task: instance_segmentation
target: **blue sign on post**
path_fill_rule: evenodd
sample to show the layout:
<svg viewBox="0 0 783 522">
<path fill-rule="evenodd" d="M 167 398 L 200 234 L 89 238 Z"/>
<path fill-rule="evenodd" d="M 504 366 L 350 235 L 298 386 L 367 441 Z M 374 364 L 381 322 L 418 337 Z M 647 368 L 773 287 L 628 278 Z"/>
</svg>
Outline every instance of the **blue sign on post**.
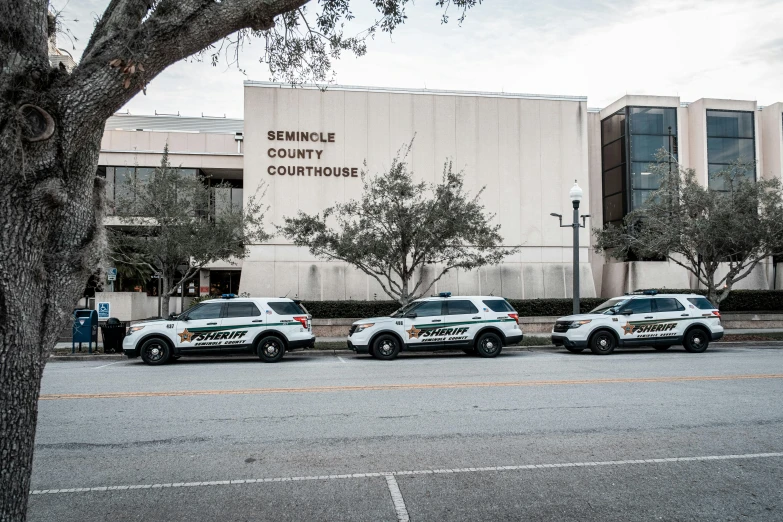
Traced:
<svg viewBox="0 0 783 522">
<path fill-rule="evenodd" d="M 107 271 L 107 280 L 110 281 L 115 281 L 117 277 L 117 268 L 108 268 Z"/>
<path fill-rule="evenodd" d="M 98 316 L 98 320 L 107 320 L 110 316 L 110 302 L 100 302 L 97 304 Z"/>
</svg>

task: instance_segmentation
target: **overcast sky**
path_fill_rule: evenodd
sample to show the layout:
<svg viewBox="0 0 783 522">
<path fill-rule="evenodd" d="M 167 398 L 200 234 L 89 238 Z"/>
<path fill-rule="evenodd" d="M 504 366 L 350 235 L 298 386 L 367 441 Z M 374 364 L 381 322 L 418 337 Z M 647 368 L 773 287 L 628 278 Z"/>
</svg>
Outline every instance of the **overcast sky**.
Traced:
<svg viewBox="0 0 783 522">
<path fill-rule="evenodd" d="M 368 43 L 368 53 L 359 59 L 347 54 L 335 66 L 337 84 L 588 96 L 588 107 L 603 107 L 626 94 L 678 95 L 683 102 L 704 98 L 726 98 L 756 100 L 763 106 L 783 99 L 783 0 L 648 0 L 484 0 L 484 4 L 471 11 L 461 28 L 454 19 L 447 25 L 440 24 L 440 10 L 429 0 L 408 7 L 409 22 L 392 36 L 380 35 Z M 145 96 L 141 93 L 126 106 L 133 114 L 172 113 L 243 117 L 243 80 L 270 80 L 267 68 L 258 62 L 260 42 L 245 48 L 241 64 L 245 74 L 232 67 L 187 61 L 172 66 L 152 82 Z M 77 39 L 73 44 L 61 36 L 58 44 L 79 59 L 96 19 L 109 0 L 57 0 L 52 4 L 62 10 L 63 21 Z M 357 24 L 368 25 L 375 15 L 369 0 L 351 0 Z"/>
</svg>

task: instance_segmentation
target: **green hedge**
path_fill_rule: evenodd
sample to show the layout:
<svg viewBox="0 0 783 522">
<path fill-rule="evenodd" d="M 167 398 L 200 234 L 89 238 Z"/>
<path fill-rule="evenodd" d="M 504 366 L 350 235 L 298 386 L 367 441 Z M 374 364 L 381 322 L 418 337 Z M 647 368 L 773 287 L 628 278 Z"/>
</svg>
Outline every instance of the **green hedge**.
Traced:
<svg viewBox="0 0 783 522">
<path fill-rule="evenodd" d="M 388 316 L 400 307 L 396 301 L 306 301 L 302 302 L 314 318 L 362 318 Z M 783 311 L 783 291 L 759 290 L 733 290 L 720 307 L 723 312 L 774 312 Z M 508 299 L 509 304 L 523 317 L 549 316 L 563 316 L 572 314 L 572 300 L 568 298 L 552 299 Z M 603 298 L 581 298 L 580 309 L 582 313 L 586 313 L 607 300 Z M 674 289 L 660 289 L 658 293 L 693 293 L 706 295 L 706 290 Z"/>
</svg>

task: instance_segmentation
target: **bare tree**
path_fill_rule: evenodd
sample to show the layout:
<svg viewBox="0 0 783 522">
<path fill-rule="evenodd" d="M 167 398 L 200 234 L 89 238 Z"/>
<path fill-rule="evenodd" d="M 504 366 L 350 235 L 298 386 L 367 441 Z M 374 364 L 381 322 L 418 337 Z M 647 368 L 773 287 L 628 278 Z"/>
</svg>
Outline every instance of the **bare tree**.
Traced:
<svg viewBox="0 0 783 522">
<path fill-rule="evenodd" d="M 407 0 L 371 0 L 379 15 L 360 36 L 344 36 L 343 24 L 352 18 L 349 0 L 320 0 L 312 11 L 307 11 L 309 0 L 109 0 L 90 37 L 79 64 L 70 72 L 64 67 L 50 68 L 47 51 L 49 38 L 58 31 L 56 21 L 49 13 L 49 0 L 0 1 L 0 459 L 0 520 L 22 520 L 26 512 L 41 375 L 47 358 L 90 274 L 94 272 L 105 250 L 104 215 L 104 181 L 95 174 L 105 121 L 169 66 L 196 53 L 216 57 L 222 50 L 230 53 L 252 35 L 264 40 L 263 58 L 275 79 L 328 81 L 331 61 L 345 51 L 364 54 L 365 40 L 378 32 L 391 32 L 406 19 Z M 459 10 L 462 15 L 481 0 L 436 0 L 438 5 Z"/>
<path fill-rule="evenodd" d="M 623 227 L 613 226 L 593 230 L 596 237 L 596 250 L 616 259 L 627 259 L 630 253 L 640 258 L 665 258 L 689 271 L 707 290 L 709 300 L 718 305 L 727 297 L 735 284 L 745 278 L 766 258 L 783 252 L 783 187 L 779 179 L 754 180 L 755 164 L 738 162 L 716 175 L 713 181 L 720 190 L 703 186 L 698 182 L 693 169 L 684 169 L 676 164 L 676 160 L 661 150 L 657 157 L 657 162 L 650 165 L 650 175 L 661 180 L 660 188 L 654 192 L 644 205 L 625 216 Z"/>
<path fill-rule="evenodd" d="M 364 190 L 361 198 L 326 209 L 323 214 L 309 215 L 300 211 L 296 217 L 286 217 L 281 232 L 297 245 L 308 247 L 311 253 L 322 258 L 343 261 L 352 265 L 376 280 L 387 294 L 393 297 L 403 305 L 425 294 L 449 271 L 457 269 L 472 269 L 497 263 L 518 249 L 503 247 L 498 225 L 490 224 L 494 216 L 487 213 L 479 200 L 484 188 L 472 197 L 463 191 L 463 174 L 453 172 L 451 162 L 445 163 L 441 183 L 434 185 L 415 181 L 405 162 L 411 145 L 403 148 L 393 160 L 387 172 L 371 177 L 362 172 Z M 424 269 L 427 265 L 439 268 L 428 282 Z M 328 224 L 333 218 L 337 223 L 332 227 Z"/>
<path fill-rule="evenodd" d="M 263 229 L 264 208 L 258 203 L 256 195 L 249 196 L 243 206 L 232 204 L 226 185 L 208 186 L 204 178 L 184 174 L 180 168 L 170 167 L 167 146 L 160 163 L 147 180 L 134 175 L 127 180 L 116 201 L 116 211 L 122 226 L 110 228 L 108 257 L 114 264 L 143 271 L 148 277 L 156 273 L 161 279 L 161 305 L 163 317 L 168 315 L 170 297 L 197 275 L 202 268 L 215 261 L 246 258 L 248 244 L 258 244 L 271 238 Z"/>
</svg>

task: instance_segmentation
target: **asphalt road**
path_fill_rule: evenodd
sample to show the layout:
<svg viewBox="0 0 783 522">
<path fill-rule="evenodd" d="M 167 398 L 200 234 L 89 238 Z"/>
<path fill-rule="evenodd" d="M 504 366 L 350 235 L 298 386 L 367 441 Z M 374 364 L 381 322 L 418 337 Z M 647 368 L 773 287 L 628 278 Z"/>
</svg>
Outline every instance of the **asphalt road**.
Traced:
<svg viewBox="0 0 783 522">
<path fill-rule="evenodd" d="M 705 354 L 688 354 L 678 347 L 664 353 L 645 350 L 620 352 L 608 357 L 551 352 L 514 352 L 489 360 L 457 354 L 405 355 L 393 363 L 353 356 L 289 355 L 279 364 L 265 364 L 255 359 L 186 359 L 161 367 L 148 367 L 138 360 L 114 362 L 94 361 L 49 363 L 43 380 L 29 521 L 180 520 L 346 521 L 569 520 L 783 520 L 783 349 L 713 347 Z"/>
</svg>

